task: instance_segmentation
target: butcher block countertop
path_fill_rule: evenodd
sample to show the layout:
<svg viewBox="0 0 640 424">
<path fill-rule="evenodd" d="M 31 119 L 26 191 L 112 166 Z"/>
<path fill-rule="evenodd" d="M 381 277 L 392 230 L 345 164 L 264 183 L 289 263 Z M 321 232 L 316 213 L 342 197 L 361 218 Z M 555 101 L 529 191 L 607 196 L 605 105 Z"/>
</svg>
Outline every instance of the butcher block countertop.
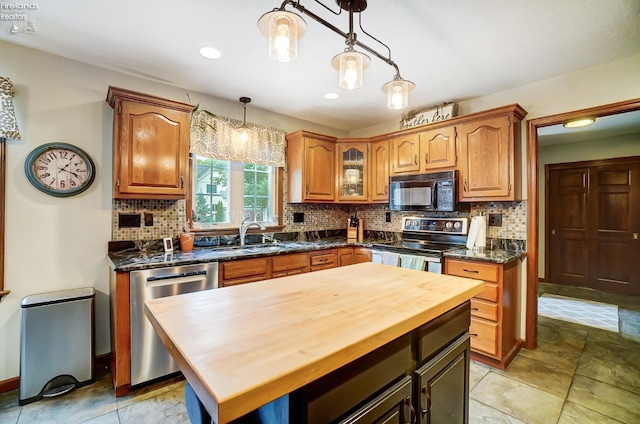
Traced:
<svg viewBox="0 0 640 424">
<path fill-rule="evenodd" d="M 482 291 L 482 281 L 372 263 L 362 263 L 354 265 L 207 291 L 157 299 L 146 302 L 145 313 L 176 360 L 189 383 L 216 422 L 226 423 L 329 373 L 413 330 L 461 304 Z"/>
</svg>

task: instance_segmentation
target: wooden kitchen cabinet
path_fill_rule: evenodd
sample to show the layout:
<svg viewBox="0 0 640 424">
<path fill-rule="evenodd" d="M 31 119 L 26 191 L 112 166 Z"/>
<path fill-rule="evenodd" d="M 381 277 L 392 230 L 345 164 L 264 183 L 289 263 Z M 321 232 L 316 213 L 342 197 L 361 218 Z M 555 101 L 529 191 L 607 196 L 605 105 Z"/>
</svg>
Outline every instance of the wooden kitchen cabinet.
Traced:
<svg viewBox="0 0 640 424">
<path fill-rule="evenodd" d="M 310 272 L 310 267 L 307 253 L 296 253 L 298 254 L 279 255 L 271 257 L 272 265 L 271 263 L 272 273 L 271 277 L 274 278 Z"/>
<path fill-rule="evenodd" d="M 336 144 L 337 150 L 336 155 L 337 163 L 336 163 L 338 187 L 337 196 L 337 201 L 345 201 L 350 203 L 359 202 L 366 202 L 369 198 L 369 144 L 362 142 L 358 143 L 350 142 L 340 142 Z"/>
<path fill-rule="evenodd" d="M 521 157 L 520 122 L 526 113 L 518 104 L 507 107 L 494 109 L 492 114 L 468 121 L 460 123 L 458 128 L 460 160 L 458 164 L 459 174 L 459 201 L 507 201 L 520 200 L 521 194 Z"/>
<path fill-rule="evenodd" d="M 309 257 L 310 269 L 312 272 L 324 269 L 333 268 L 338 266 L 337 253 L 337 249 L 330 249 L 328 250 L 314 251 L 309 253 Z"/>
<path fill-rule="evenodd" d="M 371 249 L 367 248 L 358 247 L 354 247 L 354 263 L 371 262 L 372 260 L 371 253 Z"/>
<path fill-rule="evenodd" d="M 419 160 L 420 154 L 420 137 L 418 133 L 413 133 L 409 134 L 401 134 L 390 139 L 391 152 L 390 159 L 390 174 L 394 175 L 418 173 L 420 170 L 420 164 Z"/>
<path fill-rule="evenodd" d="M 484 290 L 479 294 L 471 299 L 471 323 L 470 327 L 472 358 L 488 365 L 501 369 L 505 369 L 518 352 L 522 344 L 516 335 L 517 293 L 519 262 L 514 261 L 504 264 L 449 258 L 445 258 L 445 274 L 477 279 L 484 281 Z"/>
<path fill-rule="evenodd" d="M 300 131 L 286 135 L 287 143 L 287 150 L 288 202 L 292 203 L 313 202 L 334 202 L 336 198 L 336 161 L 335 157 L 336 147 L 336 138 Z"/>
<path fill-rule="evenodd" d="M 389 202 L 389 187 L 390 145 L 388 139 L 371 142 L 370 153 L 370 176 L 369 180 L 370 192 L 370 196 L 369 201 L 373 203 L 381 202 L 385 203 Z"/>
<path fill-rule="evenodd" d="M 190 137 L 190 115 L 194 107 L 189 105 L 114 87 L 109 87 L 107 101 L 114 110 L 113 153 L 113 197 L 119 199 L 185 199 L 188 187 L 188 160 Z"/>
<path fill-rule="evenodd" d="M 220 262 L 219 267 L 219 287 L 222 287 L 259 281 L 271 278 L 271 257 L 259 257 L 261 258 L 245 259 L 224 262 Z"/>
<path fill-rule="evenodd" d="M 337 249 L 338 266 L 344 266 L 351 265 L 357 263 L 367 262 L 371 262 L 371 249 L 358 247 L 345 247 Z"/>
<path fill-rule="evenodd" d="M 452 125 L 419 133 L 420 141 L 420 172 L 430 172 L 436 169 L 447 168 L 452 168 L 456 166 L 456 127 Z"/>
</svg>

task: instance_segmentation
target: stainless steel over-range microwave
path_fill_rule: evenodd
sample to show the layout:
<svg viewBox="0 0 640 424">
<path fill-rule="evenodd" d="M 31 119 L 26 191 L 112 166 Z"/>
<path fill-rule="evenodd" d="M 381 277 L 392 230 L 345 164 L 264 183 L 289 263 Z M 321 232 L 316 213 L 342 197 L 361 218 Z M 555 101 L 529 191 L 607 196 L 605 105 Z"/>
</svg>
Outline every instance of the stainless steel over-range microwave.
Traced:
<svg viewBox="0 0 640 424">
<path fill-rule="evenodd" d="M 396 211 L 451 212 L 461 210 L 469 211 L 469 204 L 460 205 L 457 200 L 457 170 L 411 175 L 390 177 L 389 208 Z"/>
</svg>

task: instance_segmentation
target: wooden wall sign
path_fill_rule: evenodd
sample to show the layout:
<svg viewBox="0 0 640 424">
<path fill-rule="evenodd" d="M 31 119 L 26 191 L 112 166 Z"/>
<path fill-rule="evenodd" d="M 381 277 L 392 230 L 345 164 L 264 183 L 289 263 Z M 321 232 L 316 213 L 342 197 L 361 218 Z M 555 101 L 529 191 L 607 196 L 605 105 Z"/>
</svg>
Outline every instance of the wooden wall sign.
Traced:
<svg viewBox="0 0 640 424">
<path fill-rule="evenodd" d="M 453 103 L 450 103 L 432 107 L 427 109 L 417 110 L 412 110 L 407 113 L 402 115 L 402 119 L 400 122 L 400 129 L 402 130 L 445 120 L 449 119 L 457 115 L 457 104 Z"/>
</svg>

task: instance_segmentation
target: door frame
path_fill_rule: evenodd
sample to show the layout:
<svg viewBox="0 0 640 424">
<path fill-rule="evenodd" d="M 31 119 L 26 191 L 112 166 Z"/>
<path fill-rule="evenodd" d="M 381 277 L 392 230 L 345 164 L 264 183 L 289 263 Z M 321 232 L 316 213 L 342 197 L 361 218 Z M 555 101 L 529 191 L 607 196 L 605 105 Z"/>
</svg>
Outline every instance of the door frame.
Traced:
<svg viewBox="0 0 640 424">
<path fill-rule="evenodd" d="M 528 120 L 527 139 L 527 238 L 526 303 L 525 342 L 524 347 L 532 351 L 537 345 L 538 307 L 537 303 L 538 281 L 538 262 L 539 248 L 538 244 L 539 230 L 538 226 L 539 216 L 539 189 L 538 185 L 539 171 L 538 133 L 537 128 L 560 124 L 570 120 L 586 116 L 599 117 L 640 110 L 640 98 L 619 102 L 534 119 Z"/>
</svg>

